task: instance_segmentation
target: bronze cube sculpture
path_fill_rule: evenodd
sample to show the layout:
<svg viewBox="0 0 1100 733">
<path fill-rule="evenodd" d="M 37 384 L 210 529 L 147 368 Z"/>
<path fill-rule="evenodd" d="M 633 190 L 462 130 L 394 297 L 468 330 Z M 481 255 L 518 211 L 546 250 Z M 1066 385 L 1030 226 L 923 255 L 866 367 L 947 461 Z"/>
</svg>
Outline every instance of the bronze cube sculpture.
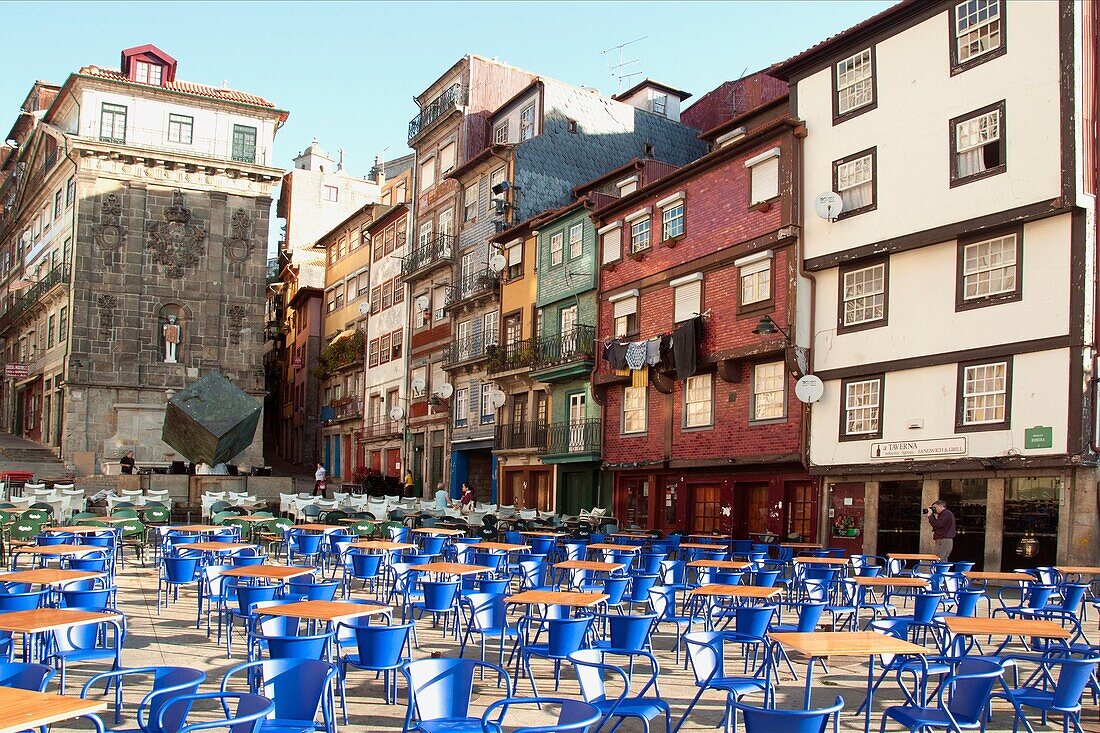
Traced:
<svg viewBox="0 0 1100 733">
<path fill-rule="evenodd" d="M 212 465 L 229 462 L 252 444 L 261 413 L 262 405 L 236 386 L 219 372 L 212 372 L 173 396 L 167 404 L 162 431 L 162 440 L 191 462 Z"/>
</svg>

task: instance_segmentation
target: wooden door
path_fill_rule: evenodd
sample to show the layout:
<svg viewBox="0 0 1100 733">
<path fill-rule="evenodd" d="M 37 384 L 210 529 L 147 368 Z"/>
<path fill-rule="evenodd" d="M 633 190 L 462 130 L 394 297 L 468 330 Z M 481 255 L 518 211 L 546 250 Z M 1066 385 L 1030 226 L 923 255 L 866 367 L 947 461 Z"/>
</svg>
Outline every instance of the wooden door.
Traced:
<svg viewBox="0 0 1100 733">
<path fill-rule="evenodd" d="M 688 495 L 688 505 L 690 517 L 690 532 L 697 534 L 707 534 L 721 530 L 722 515 L 721 508 L 723 504 L 722 488 L 721 484 L 697 484 L 691 486 Z"/>
<path fill-rule="evenodd" d="M 792 481 L 786 483 L 784 491 L 784 531 L 783 536 L 791 538 L 798 537 L 798 541 L 809 542 L 817 542 L 818 507 L 817 490 L 813 481 Z"/>
<path fill-rule="evenodd" d="M 829 547 L 843 548 L 847 554 L 862 554 L 864 545 L 863 533 L 865 512 L 865 491 L 863 482 L 835 483 L 830 490 L 830 500 L 828 530 L 829 537 L 827 543 Z"/>
</svg>

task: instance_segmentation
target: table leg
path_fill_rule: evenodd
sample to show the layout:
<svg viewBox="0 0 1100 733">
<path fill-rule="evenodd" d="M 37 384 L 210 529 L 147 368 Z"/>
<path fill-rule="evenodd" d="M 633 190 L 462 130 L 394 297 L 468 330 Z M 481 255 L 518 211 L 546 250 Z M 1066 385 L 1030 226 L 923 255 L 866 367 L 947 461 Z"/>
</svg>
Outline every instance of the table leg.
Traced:
<svg viewBox="0 0 1100 733">
<path fill-rule="evenodd" d="M 865 733 L 870 733 L 871 711 L 873 692 L 873 688 L 875 665 L 875 656 L 870 654 L 869 659 L 867 685 L 867 697 L 865 703 L 866 707 L 865 714 Z"/>
<path fill-rule="evenodd" d="M 804 697 L 804 709 L 809 710 L 811 706 L 811 694 L 815 657 L 809 657 L 806 675 L 806 681 Z"/>
</svg>

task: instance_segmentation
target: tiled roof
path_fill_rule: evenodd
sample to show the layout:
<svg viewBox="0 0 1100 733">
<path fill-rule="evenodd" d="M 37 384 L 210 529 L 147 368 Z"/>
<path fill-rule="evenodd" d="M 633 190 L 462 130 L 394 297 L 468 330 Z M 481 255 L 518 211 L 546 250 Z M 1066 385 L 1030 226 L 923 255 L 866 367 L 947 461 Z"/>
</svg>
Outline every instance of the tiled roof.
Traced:
<svg viewBox="0 0 1100 733">
<path fill-rule="evenodd" d="M 176 80 L 157 85 L 133 81 L 117 70 L 100 68 L 94 65 L 82 67 L 79 73 L 82 75 L 120 81 L 135 85 L 162 88 L 177 92 L 223 100 L 271 108 L 275 108 L 274 103 L 261 97 L 238 90 L 221 88 L 185 81 Z"/>
</svg>

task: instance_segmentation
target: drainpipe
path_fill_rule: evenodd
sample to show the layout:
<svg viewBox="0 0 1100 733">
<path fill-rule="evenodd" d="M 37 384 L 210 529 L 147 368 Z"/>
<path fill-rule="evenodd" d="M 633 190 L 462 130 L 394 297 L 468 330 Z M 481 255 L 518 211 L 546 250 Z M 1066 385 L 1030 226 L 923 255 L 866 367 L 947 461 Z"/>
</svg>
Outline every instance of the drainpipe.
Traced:
<svg viewBox="0 0 1100 733">
<path fill-rule="evenodd" d="M 804 237 L 805 227 L 805 212 L 803 204 L 804 142 L 807 132 L 804 125 L 800 124 L 793 132 L 795 138 L 794 153 L 794 180 L 797 184 L 798 194 L 793 197 L 794 217 L 798 228 L 797 253 L 798 270 L 799 276 L 809 281 L 809 324 L 807 362 L 807 374 L 814 373 L 814 354 L 813 343 L 816 320 L 816 277 L 805 269 Z M 808 472 L 809 468 L 809 421 L 811 406 L 804 404 L 801 424 L 800 451 L 803 468 Z"/>
</svg>

